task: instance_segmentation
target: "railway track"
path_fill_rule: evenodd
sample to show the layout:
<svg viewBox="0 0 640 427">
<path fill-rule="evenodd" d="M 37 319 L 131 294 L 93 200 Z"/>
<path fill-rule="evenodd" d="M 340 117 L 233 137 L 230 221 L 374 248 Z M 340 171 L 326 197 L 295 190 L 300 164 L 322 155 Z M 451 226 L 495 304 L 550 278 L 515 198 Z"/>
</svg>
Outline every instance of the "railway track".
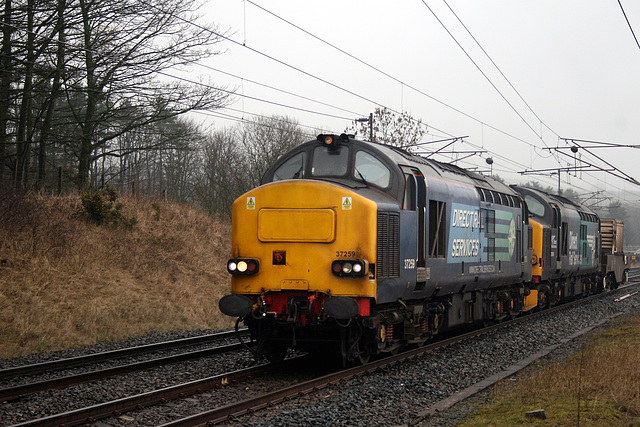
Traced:
<svg viewBox="0 0 640 427">
<path fill-rule="evenodd" d="M 410 361 L 425 354 L 493 331 L 533 320 L 540 317 L 552 315 L 556 312 L 568 309 L 572 307 L 603 296 L 605 294 L 597 294 L 585 298 L 560 305 L 551 308 L 470 332 L 430 344 L 392 356 L 371 362 L 362 366 L 358 366 L 330 374 L 288 387 L 207 411 L 162 425 L 162 427 L 189 427 L 209 425 L 232 421 L 244 415 L 251 414 L 261 410 L 323 389 L 406 361 Z M 635 282 L 631 285 L 620 287 L 621 292 L 627 287 L 636 286 L 639 282 Z"/>
<path fill-rule="evenodd" d="M 137 356 L 158 351 L 204 344 L 208 344 L 227 339 L 234 339 L 237 335 L 235 331 L 227 331 L 218 333 L 162 342 L 140 346 L 121 349 L 105 352 L 96 353 L 72 358 L 60 359 L 41 363 L 2 369 L 0 369 L 0 379 L 21 376 L 29 376 L 44 372 L 58 371 L 64 369 L 72 369 L 92 363 L 97 363 L 132 356 Z M 246 329 L 241 329 L 240 333 L 246 333 Z"/>
<path fill-rule="evenodd" d="M 636 267 L 636 268 L 631 269 L 628 274 L 628 283 L 636 283 L 640 282 L 640 267 Z"/>
<path fill-rule="evenodd" d="M 185 352 L 175 355 L 155 358 L 108 368 L 92 370 L 87 372 L 38 381 L 30 381 L 21 385 L 0 389 L 0 401 L 9 401 L 25 395 L 51 389 L 66 387 L 87 382 L 154 368 L 160 366 L 240 350 L 244 348 L 241 344 L 230 344 L 201 350 Z M 54 371 L 70 370 L 92 364 L 119 359 L 126 357 L 139 356 L 165 350 L 201 345 L 206 345 L 224 340 L 233 339 L 238 335 L 234 331 L 213 334 L 134 347 L 41 363 L 4 369 L 0 371 L 0 379 L 31 377 L 45 372 L 50 373 Z"/>
<path fill-rule="evenodd" d="M 267 364 L 231 372 L 202 379 L 137 395 L 71 411 L 17 424 L 16 427 L 37 426 L 43 427 L 64 425 L 69 426 L 91 422 L 145 407 L 165 403 L 171 400 L 182 398 L 198 393 L 222 387 L 232 383 L 258 377 L 292 367 L 300 363 L 304 356 L 298 356 L 277 364 Z"/>
<path fill-rule="evenodd" d="M 329 387 L 397 365 L 404 361 L 422 357 L 428 353 L 483 334 L 523 322 L 529 321 L 611 294 L 607 292 L 532 314 L 487 328 L 444 340 L 394 356 L 372 362 L 366 365 L 324 375 L 317 375 L 308 381 L 304 381 L 266 393 L 260 393 L 251 398 L 221 405 L 210 410 L 165 424 L 173 426 L 181 425 L 188 426 L 214 423 L 233 422 L 237 418 Z M 208 390 L 222 389 L 231 384 L 238 384 L 270 374 L 278 375 L 283 372 L 295 370 L 295 366 L 304 366 L 313 363 L 301 357 L 293 360 L 287 360 L 284 365 L 266 365 L 237 370 L 193 381 L 92 406 L 17 424 L 21 426 L 74 425 L 107 417 L 120 416 L 128 411 L 156 405 L 162 405 L 174 399 L 180 399 L 195 394 L 200 394 Z M 640 283 L 640 269 L 630 273 L 630 288 Z M 630 292 L 621 287 L 615 294 L 622 297 Z"/>
</svg>

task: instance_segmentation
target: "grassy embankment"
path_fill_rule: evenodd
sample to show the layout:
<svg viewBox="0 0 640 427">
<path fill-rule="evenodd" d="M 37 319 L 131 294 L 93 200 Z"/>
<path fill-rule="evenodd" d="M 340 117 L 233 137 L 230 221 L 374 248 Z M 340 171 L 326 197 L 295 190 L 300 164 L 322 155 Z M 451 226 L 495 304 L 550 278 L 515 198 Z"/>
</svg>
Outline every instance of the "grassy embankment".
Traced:
<svg viewBox="0 0 640 427">
<path fill-rule="evenodd" d="M 218 311 L 218 299 L 228 291 L 229 281 L 225 266 L 230 244 L 230 224 L 219 221 L 191 207 L 158 201 L 122 199 L 122 214 L 127 220 L 135 218 L 133 227 L 120 221 L 99 223 L 90 219 L 84 210 L 79 197 L 42 197 L 33 195 L 19 196 L 0 192 L 0 358 L 5 358 L 127 338 L 155 331 L 229 327 L 232 323 Z"/>
<path fill-rule="evenodd" d="M 494 401 L 491 406 L 472 416 L 462 425 L 467 426 L 491 425 L 496 426 L 528 425 L 563 426 L 640 426 L 640 317 L 636 316 L 623 322 L 617 322 L 602 333 L 594 336 L 583 351 L 562 363 L 557 363 L 521 380 L 514 386 L 509 385 L 509 381 L 497 386 L 494 392 Z M 545 409 L 546 420 L 527 418 L 525 412 L 540 409 Z"/>
</svg>

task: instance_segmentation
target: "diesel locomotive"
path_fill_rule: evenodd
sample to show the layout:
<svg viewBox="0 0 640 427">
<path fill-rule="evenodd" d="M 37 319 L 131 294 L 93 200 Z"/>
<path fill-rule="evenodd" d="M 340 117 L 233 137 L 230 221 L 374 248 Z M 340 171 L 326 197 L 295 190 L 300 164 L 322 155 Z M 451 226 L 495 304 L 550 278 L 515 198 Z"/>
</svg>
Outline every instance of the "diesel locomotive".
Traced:
<svg viewBox="0 0 640 427">
<path fill-rule="evenodd" d="M 275 361 L 283 358 L 289 347 L 312 352 L 333 350 L 346 362 L 365 363 L 373 354 L 392 353 L 409 344 L 421 345 L 440 332 L 472 323 L 493 322 L 570 298 L 592 293 L 623 280 L 627 261 L 616 263 L 617 272 L 603 271 L 601 248 L 600 219 L 593 211 L 573 201 L 532 189 L 505 185 L 497 180 L 450 164 L 431 160 L 391 146 L 356 140 L 344 134 L 324 135 L 296 147 L 269 168 L 259 186 L 234 201 L 232 216 L 232 251 L 226 268 L 231 276 L 231 293 L 219 301 L 220 311 L 245 323 L 250 332 L 254 354 Z"/>
</svg>

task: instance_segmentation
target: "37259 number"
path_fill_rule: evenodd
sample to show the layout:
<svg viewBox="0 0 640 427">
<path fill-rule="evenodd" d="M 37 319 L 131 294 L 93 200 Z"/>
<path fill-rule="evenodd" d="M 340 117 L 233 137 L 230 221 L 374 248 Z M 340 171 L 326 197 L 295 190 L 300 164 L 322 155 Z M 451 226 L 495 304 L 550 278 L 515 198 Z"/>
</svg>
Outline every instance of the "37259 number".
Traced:
<svg viewBox="0 0 640 427">
<path fill-rule="evenodd" d="M 352 258 L 356 257 L 356 252 L 354 251 L 336 251 L 336 258 Z"/>
</svg>

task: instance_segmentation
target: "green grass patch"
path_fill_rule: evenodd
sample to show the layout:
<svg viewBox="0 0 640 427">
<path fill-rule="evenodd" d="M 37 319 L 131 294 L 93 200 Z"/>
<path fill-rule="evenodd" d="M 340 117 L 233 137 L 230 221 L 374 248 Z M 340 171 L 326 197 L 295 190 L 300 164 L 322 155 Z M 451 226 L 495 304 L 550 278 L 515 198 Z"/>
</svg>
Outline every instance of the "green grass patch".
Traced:
<svg viewBox="0 0 640 427">
<path fill-rule="evenodd" d="M 495 386 L 492 404 L 469 417 L 462 425 L 467 426 L 491 425 L 496 426 L 529 425 L 562 426 L 640 426 L 640 317 L 636 316 L 615 324 L 603 332 L 592 337 L 583 351 L 561 363 L 557 363 L 526 378 L 513 385 L 513 381 L 507 381 Z M 527 411 L 544 409 L 547 419 L 533 419 L 526 416 Z"/>
</svg>

